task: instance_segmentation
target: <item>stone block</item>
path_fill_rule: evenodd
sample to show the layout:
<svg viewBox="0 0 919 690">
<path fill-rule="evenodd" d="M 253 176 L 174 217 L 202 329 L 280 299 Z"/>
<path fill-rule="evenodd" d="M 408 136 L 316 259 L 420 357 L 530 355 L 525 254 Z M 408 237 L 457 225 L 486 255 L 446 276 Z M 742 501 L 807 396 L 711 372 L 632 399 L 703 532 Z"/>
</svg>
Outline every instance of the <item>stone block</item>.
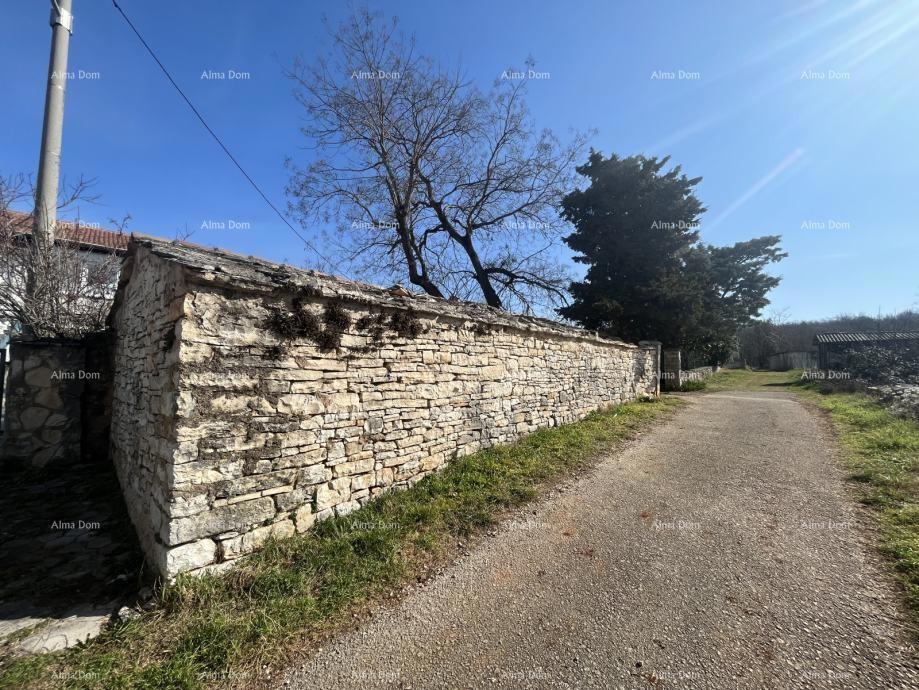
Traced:
<svg viewBox="0 0 919 690">
<path fill-rule="evenodd" d="M 284 395 L 279 398 L 277 406 L 277 410 L 279 414 L 299 415 L 299 416 L 320 414 L 325 411 L 325 406 L 321 400 L 315 396 L 306 394 L 292 393 L 293 394 Z"/>
<path fill-rule="evenodd" d="M 159 555 L 158 568 L 166 577 L 173 577 L 181 573 L 200 568 L 215 561 L 217 548 L 215 542 L 210 539 L 202 539 L 174 547 L 161 547 Z"/>
<path fill-rule="evenodd" d="M 296 510 L 294 517 L 296 531 L 301 533 L 309 529 L 316 522 L 316 515 L 314 514 L 310 505 L 304 505 Z"/>
<path fill-rule="evenodd" d="M 245 554 L 250 553 L 263 545 L 270 538 L 284 538 L 292 536 L 295 532 L 294 521 L 287 519 L 270 525 L 253 529 L 239 536 L 225 540 L 220 543 L 222 559 L 233 559 Z"/>
<path fill-rule="evenodd" d="M 275 515 L 274 501 L 269 497 L 261 497 L 256 499 L 224 506 L 189 517 L 171 519 L 165 526 L 165 532 L 162 536 L 164 542 L 170 545 L 174 545 L 236 529 L 242 531 Z"/>
</svg>

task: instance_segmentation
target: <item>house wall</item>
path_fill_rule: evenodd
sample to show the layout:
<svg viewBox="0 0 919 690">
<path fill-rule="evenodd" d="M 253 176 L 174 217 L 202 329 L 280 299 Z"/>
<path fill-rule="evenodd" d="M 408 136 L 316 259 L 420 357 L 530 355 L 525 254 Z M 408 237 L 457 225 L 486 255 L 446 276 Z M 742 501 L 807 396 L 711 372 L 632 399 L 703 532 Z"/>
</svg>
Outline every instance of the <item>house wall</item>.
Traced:
<svg viewBox="0 0 919 690">
<path fill-rule="evenodd" d="M 445 301 L 442 313 L 428 301 L 417 314 L 370 297 L 285 291 L 258 291 L 184 281 L 173 264 L 140 252 L 118 308 L 113 453 L 143 545 L 164 575 L 218 568 L 259 547 L 271 535 L 283 536 L 307 529 L 317 519 L 350 512 L 383 491 L 413 483 L 457 457 L 490 445 L 510 442 L 537 429 L 572 422 L 597 409 L 658 392 L 658 350 L 656 345 L 635 346 L 603 339 L 576 329 L 541 327 L 524 318 L 460 318 L 458 308 Z M 332 302 L 350 317 L 338 348 L 322 350 L 310 336 L 282 336 L 272 328 L 272 312 L 293 313 L 296 295 L 320 321 Z M 393 318 L 413 327 L 373 335 L 362 322 Z"/>
</svg>

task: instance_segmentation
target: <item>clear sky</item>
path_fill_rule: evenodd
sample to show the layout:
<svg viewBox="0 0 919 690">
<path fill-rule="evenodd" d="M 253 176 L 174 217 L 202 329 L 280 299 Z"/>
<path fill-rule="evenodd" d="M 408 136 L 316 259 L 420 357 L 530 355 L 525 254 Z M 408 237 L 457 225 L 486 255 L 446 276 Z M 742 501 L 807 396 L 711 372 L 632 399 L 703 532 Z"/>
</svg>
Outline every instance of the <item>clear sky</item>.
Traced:
<svg viewBox="0 0 919 690">
<path fill-rule="evenodd" d="M 701 228 L 704 242 L 726 244 L 764 234 L 780 234 L 790 256 L 776 269 L 785 279 L 772 294 L 773 307 L 795 318 L 822 318 L 842 312 L 891 312 L 919 304 L 919 0 L 746 2 L 471 0 L 366 2 L 366 6 L 399 16 L 403 29 L 416 34 L 420 49 L 449 65 L 459 64 L 485 88 L 506 68 L 532 56 L 547 78 L 532 83 L 529 101 L 537 124 L 558 131 L 598 129 L 590 144 L 606 154 L 671 154 L 689 175 L 704 177 L 697 192 L 709 209 Z M 245 182 L 162 75 L 108 0 L 74 0 L 75 32 L 72 39 L 64 125 L 63 172 L 96 178 L 102 204 L 80 208 L 82 219 L 101 222 L 131 213 L 133 230 L 171 237 L 183 229 L 196 230 L 190 241 L 300 264 L 305 260 L 302 245 Z M 321 17 L 337 22 L 348 9 L 342 1 L 120 0 L 122 6 L 208 121 L 277 205 L 284 208 L 285 156 L 302 157 L 298 107 L 282 71 L 299 54 L 308 61 L 329 47 Z M 48 3 L 41 0 L 0 0 L 0 54 L 3 106 L 0 110 L 0 173 L 34 173 L 37 165 L 49 44 Z M 248 73 L 248 78 L 216 80 L 200 78 L 204 71 Z M 248 224 L 248 229 L 200 230 L 207 221 Z"/>
</svg>

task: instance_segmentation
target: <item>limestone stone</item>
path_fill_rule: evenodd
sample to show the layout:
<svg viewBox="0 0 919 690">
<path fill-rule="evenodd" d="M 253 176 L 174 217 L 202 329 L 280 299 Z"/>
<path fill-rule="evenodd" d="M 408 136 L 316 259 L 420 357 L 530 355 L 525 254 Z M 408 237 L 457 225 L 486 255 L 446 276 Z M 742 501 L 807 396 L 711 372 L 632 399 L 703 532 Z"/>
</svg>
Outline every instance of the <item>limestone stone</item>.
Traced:
<svg viewBox="0 0 919 690">
<path fill-rule="evenodd" d="M 37 405 L 51 409 L 57 409 L 61 407 L 63 403 L 61 399 L 60 392 L 57 387 L 41 387 L 36 392 L 32 398 Z"/>
<path fill-rule="evenodd" d="M 49 417 L 50 413 L 48 409 L 41 407 L 34 406 L 26 409 L 20 414 L 20 422 L 24 430 L 30 431 L 39 429 Z"/>
<path fill-rule="evenodd" d="M 341 516 L 347 515 L 360 508 L 360 503 L 356 500 L 351 500 L 336 504 L 334 508 L 336 515 Z"/>
<path fill-rule="evenodd" d="M 294 519 L 297 532 L 303 532 L 307 530 L 315 523 L 316 517 L 312 510 L 312 506 L 306 503 L 296 510 Z"/>
<path fill-rule="evenodd" d="M 333 507 L 339 503 L 346 501 L 349 494 L 351 477 L 343 477 L 321 485 L 317 489 L 315 501 L 317 512 L 329 508 Z"/>
<path fill-rule="evenodd" d="M 53 386 L 54 382 L 51 378 L 52 373 L 50 368 L 46 366 L 38 366 L 26 372 L 24 378 L 26 384 L 38 388 L 49 387 Z"/>
<path fill-rule="evenodd" d="M 351 488 L 352 491 L 356 491 L 369 488 L 372 485 L 374 477 L 373 473 L 369 473 L 352 477 Z"/>
<path fill-rule="evenodd" d="M 163 539 L 167 544 L 179 544 L 234 529 L 244 529 L 275 516 L 274 502 L 270 497 L 265 497 L 220 507 L 189 517 L 171 519 Z"/>
<path fill-rule="evenodd" d="M 292 536 L 295 532 L 294 522 L 288 519 L 266 526 L 251 530 L 237 537 L 231 538 L 221 542 L 221 554 L 224 559 L 233 559 L 255 550 L 263 545 L 270 537 L 281 538 Z"/>
<path fill-rule="evenodd" d="M 161 571 L 170 577 L 179 573 L 202 567 L 214 561 L 217 547 L 215 542 L 210 539 L 202 539 L 172 548 L 163 548 L 160 563 Z"/>
<path fill-rule="evenodd" d="M 110 619 L 111 611 L 106 607 L 88 607 L 88 610 L 67 617 L 42 628 L 19 642 L 19 647 L 24 651 L 31 654 L 50 653 L 64 650 L 85 642 L 99 634 Z"/>
<path fill-rule="evenodd" d="M 313 485 L 328 481 L 333 477 L 333 470 L 321 464 L 315 464 L 301 469 L 297 474 L 299 484 Z"/>
</svg>

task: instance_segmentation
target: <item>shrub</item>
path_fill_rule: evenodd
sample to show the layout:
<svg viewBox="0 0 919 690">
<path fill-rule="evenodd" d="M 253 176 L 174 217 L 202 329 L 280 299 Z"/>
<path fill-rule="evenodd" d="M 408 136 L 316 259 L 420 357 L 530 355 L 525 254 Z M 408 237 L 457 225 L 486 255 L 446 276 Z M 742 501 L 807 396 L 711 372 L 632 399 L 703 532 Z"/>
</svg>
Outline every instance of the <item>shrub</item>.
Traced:
<svg viewBox="0 0 919 690">
<path fill-rule="evenodd" d="M 901 347 L 895 348 L 876 345 L 849 349 L 846 353 L 847 357 L 847 368 L 854 377 L 872 382 L 885 383 L 919 383 L 919 343 L 908 343 Z"/>
<path fill-rule="evenodd" d="M 706 384 L 703 380 L 693 379 L 681 383 L 680 387 L 680 391 L 688 392 L 695 391 L 700 391 L 706 389 Z"/>
</svg>

